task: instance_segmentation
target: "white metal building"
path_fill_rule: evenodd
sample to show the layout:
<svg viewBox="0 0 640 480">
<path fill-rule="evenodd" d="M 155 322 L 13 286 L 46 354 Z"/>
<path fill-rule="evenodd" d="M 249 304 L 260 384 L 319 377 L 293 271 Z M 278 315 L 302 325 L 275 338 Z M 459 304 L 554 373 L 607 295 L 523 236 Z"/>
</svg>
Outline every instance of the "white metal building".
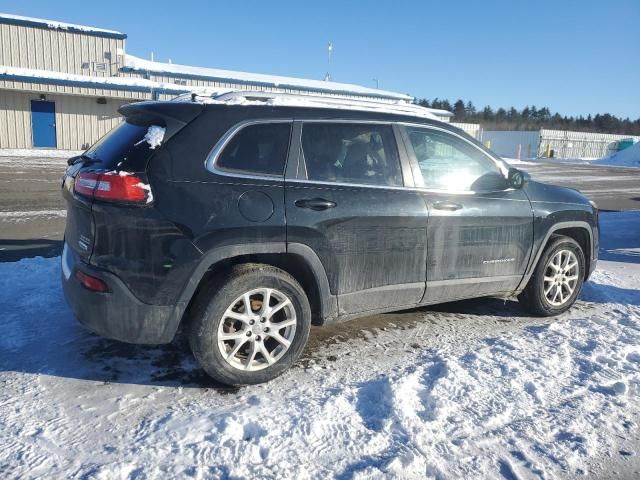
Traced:
<svg viewBox="0 0 640 480">
<path fill-rule="evenodd" d="M 414 99 L 408 95 L 349 84 L 185 66 L 144 60 L 126 53 L 127 34 L 110 30 L 0 13 L 0 149 L 29 149 L 33 148 L 79 150 L 91 145 L 121 120 L 117 110 L 121 105 L 134 101 L 154 99 L 166 99 L 202 88 L 262 91 L 371 100 L 395 104 L 411 103 Z M 431 111 L 443 121 L 449 121 L 450 111 Z"/>
<path fill-rule="evenodd" d="M 549 156 L 560 159 L 592 159 L 603 158 L 615 152 L 619 141 L 632 138 L 638 141 L 640 137 L 636 136 L 557 130 L 542 129 L 534 131 L 482 131 L 482 141 L 500 156 L 511 158 L 517 158 L 520 151 L 520 158 L 525 159 L 543 158 Z"/>
</svg>

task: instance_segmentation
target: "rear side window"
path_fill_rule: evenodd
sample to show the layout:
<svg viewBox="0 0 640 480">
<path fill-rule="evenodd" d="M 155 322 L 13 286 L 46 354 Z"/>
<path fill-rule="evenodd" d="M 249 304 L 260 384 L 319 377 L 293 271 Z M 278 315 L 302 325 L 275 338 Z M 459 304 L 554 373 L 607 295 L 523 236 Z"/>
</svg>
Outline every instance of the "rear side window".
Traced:
<svg viewBox="0 0 640 480">
<path fill-rule="evenodd" d="M 285 123 L 265 123 L 246 126 L 236 133 L 224 148 L 216 162 L 217 168 L 245 173 L 267 175 L 283 175 L 288 149 L 291 127 L 291 122 Z"/>
<path fill-rule="evenodd" d="M 108 170 L 123 169 L 133 171 L 142 171 L 146 168 L 146 163 L 154 151 L 149 143 L 145 140 L 149 127 L 136 125 L 129 123 L 125 121 L 111 131 L 86 151 L 84 155 L 94 161 L 99 168 L 103 168 Z"/>
<path fill-rule="evenodd" d="M 302 136 L 302 147 L 309 180 L 385 186 L 402 186 L 402 179 L 398 154 L 392 127 L 388 125 L 341 123 L 308 123 L 303 125 Z"/>
</svg>

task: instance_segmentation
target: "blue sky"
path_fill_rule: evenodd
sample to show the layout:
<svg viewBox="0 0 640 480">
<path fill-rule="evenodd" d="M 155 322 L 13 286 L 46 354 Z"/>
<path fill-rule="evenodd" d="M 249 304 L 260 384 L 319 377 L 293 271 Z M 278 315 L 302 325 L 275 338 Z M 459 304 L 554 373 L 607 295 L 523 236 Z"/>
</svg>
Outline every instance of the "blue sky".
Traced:
<svg viewBox="0 0 640 480">
<path fill-rule="evenodd" d="M 127 52 L 147 58 L 153 50 L 158 61 L 170 58 L 176 63 L 321 79 L 327 70 L 326 43 L 334 42 L 331 73 L 334 80 L 374 87 L 376 77 L 381 88 L 408 93 L 421 98 L 471 99 L 477 106 L 548 106 L 553 111 L 573 115 L 608 112 L 622 116 L 640 118 L 640 0 L 607 0 L 603 1 L 541 0 L 527 2 L 510 0 L 456 1 L 303 1 L 186 1 L 122 1 L 82 2 L 67 0 L 0 0 L 0 11 L 114 29 L 128 33 Z"/>
</svg>

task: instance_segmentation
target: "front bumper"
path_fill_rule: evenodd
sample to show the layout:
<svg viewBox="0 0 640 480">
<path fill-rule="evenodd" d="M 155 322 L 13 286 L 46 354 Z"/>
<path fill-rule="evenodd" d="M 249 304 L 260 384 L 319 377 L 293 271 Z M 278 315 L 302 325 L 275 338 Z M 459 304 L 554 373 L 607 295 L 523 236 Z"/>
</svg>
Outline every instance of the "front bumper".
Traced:
<svg viewBox="0 0 640 480">
<path fill-rule="evenodd" d="M 65 243 L 62 256 L 62 283 L 65 298 L 80 323 L 98 335 L 128 343 L 141 344 L 159 344 L 168 343 L 173 340 L 179 321 L 179 310 L 173 306 L 163 306 L 146 304 L 137 299 L 123 282 L 116 276 L 103 270 L 95 268 L 80 262 L 73 250 Z M 84 287 L 75 276 L 77 269 L 101 279 L 109 286 L 110 292 L 106 293 L 95 292 Z"/>
</svg>

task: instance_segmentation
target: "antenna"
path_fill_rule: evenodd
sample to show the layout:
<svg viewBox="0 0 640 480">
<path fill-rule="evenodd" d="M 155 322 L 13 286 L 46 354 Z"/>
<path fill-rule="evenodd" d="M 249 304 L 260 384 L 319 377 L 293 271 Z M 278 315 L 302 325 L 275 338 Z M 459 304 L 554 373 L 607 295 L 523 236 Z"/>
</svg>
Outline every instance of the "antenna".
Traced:
<svg viewBox="0 0 640 480">
<path fill-rule="evenodd" d="M 331 81 L 330 65 L 333 48 L 333 45 L 331 41 L 328 44 L 327 49 L 328 53 L 327 66 L 327 72 L 324 78 L 325 81 Z"/>
<path fill-rule="evenodd" d="M 375 82 L 376 88 L 377 89 L 379 89 L 379 79 L 375 78 L 371 79 Z"/>
</svg>

